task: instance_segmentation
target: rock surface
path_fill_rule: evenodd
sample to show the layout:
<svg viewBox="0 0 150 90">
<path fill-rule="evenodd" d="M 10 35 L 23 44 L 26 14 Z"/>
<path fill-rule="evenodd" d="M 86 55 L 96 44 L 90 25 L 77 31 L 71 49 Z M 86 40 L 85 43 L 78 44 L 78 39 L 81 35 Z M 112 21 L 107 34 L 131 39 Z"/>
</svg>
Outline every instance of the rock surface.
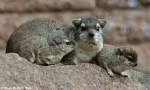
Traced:
<svg viewBox="0 0 150 90">
<path fill-rule="evenodd" d="M 0 11 L 3 12 L 26 12 L 41 11 L 55 11 L 70 10 L 87 10 L 94 9 L 96 7 L 95 0 L 56 0 L 58 1 L 54 0 L 0 0 Z"/>
<path fill-rule="evenodd" d="M 133 47 L 135 51 L 136 50 L 138 54 L 138 69 L 145 70 L 145 71 L 149 71 L 150 73 L 150 52 L 149 54 L 150 48 L 150 43 L 144 43 L 146 44 L 136 45 L 131 45 L 132 49 Z"/>
<path fill-rule="evenodd" d="M 150 0 L 140 0 L 143 5 L 145 6 L 149 6 L 150 4 Z"/>
<path fill-rule="evenodd" d="M 60 11 L 71 10 L 75 11 L 88 10 L 92 10 L 96 8 L 114 9 L 126 9 L 141 8 L 141 5 L 143 5 L 143 7 L 149 6 L 150 0 L 112 0 L 80 0 L 56 0 L 58 1 L 54 0 L 0 0 L 0 12 L 29 12 L 50 11 Z"/>
<path fill-rule="evenodd" d="M 148 89 L 144 87 L 144 86 L 137 82 L 131 81 L 125 78 L 121 77 L 110 78 L 104 70 L 98 66 L 90 64 L 71 65 L 65 66 L 60 65 L 46 66 L 45 67 L 43 66 L 34 65 L 30 63 L 26 60 L 20 57 L 16 54 L 10 53 L 12 54 L 5 54 L 2 52 L 0 52 L 0 89 L 3 90 L 12 89 L 27 90 L 111 90 L 148 90 Z"/>
<path fill-rule="evenodd" d="M 107 9 L 105 8 L 110 9 L 114 8 L 112 9 L 116 8 L 114 9 L 120 9 L 131 8 L 135 8 L 139 7 L 139 3 L 140 4 L 138 0 L 112 0 L 114 1 L 110 0 L 97 0 L 99 5 L 99 7 Z M 118 2 L 119 2 L 119 3 L 118 4 Z"/>
</svg>

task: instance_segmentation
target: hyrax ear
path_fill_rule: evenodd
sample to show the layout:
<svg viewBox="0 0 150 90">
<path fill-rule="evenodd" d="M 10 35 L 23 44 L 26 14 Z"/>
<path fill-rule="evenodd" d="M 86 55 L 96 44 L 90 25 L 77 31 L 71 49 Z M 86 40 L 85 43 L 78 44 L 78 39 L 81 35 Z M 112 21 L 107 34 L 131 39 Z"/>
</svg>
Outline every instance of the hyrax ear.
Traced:
<svg viewBox="0 0 150 90">
<path fill-rule="evenodd" d="M 79 26 L 81 22 L 81 18 L 77 18 L 77 19 L 72 20 L 73 25 L 76 27 L 78 27 Z"/>
<path fill-rule="evenodd" d="M 100 23 L 101 28 L 104 28 L 106 24 L 106 20 L 104 19 L 98 19 L 99 25 Z"/>
</svg>

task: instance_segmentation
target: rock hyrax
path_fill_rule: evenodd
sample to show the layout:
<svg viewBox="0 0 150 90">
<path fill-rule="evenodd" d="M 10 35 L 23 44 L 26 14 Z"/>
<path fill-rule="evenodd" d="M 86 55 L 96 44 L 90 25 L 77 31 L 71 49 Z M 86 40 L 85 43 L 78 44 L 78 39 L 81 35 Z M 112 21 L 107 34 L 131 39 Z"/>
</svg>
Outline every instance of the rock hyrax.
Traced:
<svg viewBox="0 0 150 90">
<path fill-rule="evenodd" d="M 103 19 L 85 18 L 81 18 L 79 19 L 73 20 L 72 22 L 74 26 L 73 28 L 72 26 L 73 34 L 70 36 L 73 36 L 73 40 L 71 40 L 75 45 L 73 50 L 64 56 L 62 60 L 61 59 L 61 63 L 71 65 L 71 64 L 74 65 L 80 63 L 94 63 L 101 66 L 105 68 L 110 76 L 111 76 L 115 75 L 113 73 L 121 74 L 121 71 L 126 70 L 135 66 L 136 66 L 137 62 L 137 54 L 132 48 L 126 47 L 117 47 L 110 45 L 103 44 L 103 39 L 102 35 L 103 29 L 106 23 L 107 22 Z"/>
<path fill-rule="evenodd" d="M 59 63 L 62 57 L 67 53 L 73 49 L 68 45 L 67 46 L 68 39 L 66 35 L 65 34 L 65 25 L 57 21 L 51 20 L 47 18 L 44 19 L 40 18 L 41 19 L 36 19 L 29 21 L 24 24 L 23 24 L 10 36 L 6 49 L 6 53 L 18 53 L 20 56 L 25 58 L 31 62 L 34 63 L 41 65 L 49 65 Z"/>
</svg>

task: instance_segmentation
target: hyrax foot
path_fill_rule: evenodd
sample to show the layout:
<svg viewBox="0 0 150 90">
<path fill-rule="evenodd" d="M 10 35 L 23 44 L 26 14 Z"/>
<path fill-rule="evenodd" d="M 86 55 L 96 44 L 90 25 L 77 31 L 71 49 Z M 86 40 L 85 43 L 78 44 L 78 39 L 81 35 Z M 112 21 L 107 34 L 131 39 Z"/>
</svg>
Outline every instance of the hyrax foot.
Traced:
<svg viewBox="0 0 150 90">
<path fill-rule="evenodd" d="M 61 61 L 62 64 L 67 65 L 75 65 L 79 64 L 77 60 L 78 59 L 74 59 L 72 60 L 67 60 Z"/>
<path fill-rule="evenodd" d="M 107 72 L 110 77 L 114 77 L 115 76 L 113 72 L 108 66 L 106 62 L 103 62 L 104 66 L 104 68 L 105 68 Z"/>
<path fill-rule="evenodd" d="M 64 56 L 63 57 L 61 61 L 60 62 L 65 65 L 74 65 L 79 64 L 78 59 L 76 57 L 75 51 L 73 50 Z"/>
<path fill-rule="evenodd" d="M 107 69 L 107 72 L 110 77 L 114 77 L 115 75 L 112 71 L 111 69 Z"/>
</svg>

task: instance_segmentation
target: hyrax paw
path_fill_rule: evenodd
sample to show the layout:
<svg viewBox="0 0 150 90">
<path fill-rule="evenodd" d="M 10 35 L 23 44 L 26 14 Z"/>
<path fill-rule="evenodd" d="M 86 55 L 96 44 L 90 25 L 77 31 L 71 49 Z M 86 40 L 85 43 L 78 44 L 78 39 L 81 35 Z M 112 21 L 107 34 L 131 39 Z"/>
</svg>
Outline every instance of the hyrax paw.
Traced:
<svg viewBox="0 0 150 90">
<path fill-rule="evenodd" d="M 107 72 L 110 77 L 114 77 L 115 75 L 112 71 L 111 69 L 107 69 Z"/>
<path fill-rule="evenodd" d="M 108 75 L 111 77 L 114 77 L 115 75 L 112 71 L 108 71 Z"/>
</svg>

